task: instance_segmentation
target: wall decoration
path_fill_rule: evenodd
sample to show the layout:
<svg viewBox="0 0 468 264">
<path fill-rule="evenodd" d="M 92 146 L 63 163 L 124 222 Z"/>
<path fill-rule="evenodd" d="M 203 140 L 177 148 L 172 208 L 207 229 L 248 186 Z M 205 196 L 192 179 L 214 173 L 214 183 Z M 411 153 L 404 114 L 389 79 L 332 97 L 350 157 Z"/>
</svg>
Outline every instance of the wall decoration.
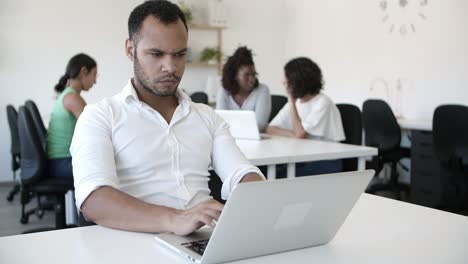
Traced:
<svg viewBox="0 0 468 264">
<path fill-rule="evenodd" d="M 394 33 L 403 36 L 416 33 L 416 26 L 422 22 L 426 21 L 428 18 L 425 12 L 426 12 L 429 5 L 429 0 L 380 0 L 379 3 L 379 7 L 383 15 L 381 20 L 386 26 L 388 33 L 392 34 Z"/>
<path fill-rule="evenodd" d="M 414 85 L 412 80 L 400 77 L 388 79 L 379 77 L 372 80 L 369 88 L 370 94 L 369 98 L 380 98 L 386 101 L 390 106 L 392 110 L 397 118 L 403 118 L 403 113 L 402 100 L 404 92 L 405 91 L 412 89 Z"/>
</svg>

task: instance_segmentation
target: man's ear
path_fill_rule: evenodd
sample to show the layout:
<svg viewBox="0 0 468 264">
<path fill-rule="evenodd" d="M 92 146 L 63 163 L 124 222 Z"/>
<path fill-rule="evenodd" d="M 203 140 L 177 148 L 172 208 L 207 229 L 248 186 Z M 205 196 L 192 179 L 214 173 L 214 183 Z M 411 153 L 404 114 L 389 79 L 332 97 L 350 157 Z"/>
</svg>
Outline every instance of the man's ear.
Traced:
<svg viewBox="0 0 468 264">
<path fill-rule="evenodd" d="M 128 58 L 133 62 L 134 60 L 134 45 L 132 40 L 128 39 L 126 39 L 125 46 L 125 51 Z"/>
</svg>

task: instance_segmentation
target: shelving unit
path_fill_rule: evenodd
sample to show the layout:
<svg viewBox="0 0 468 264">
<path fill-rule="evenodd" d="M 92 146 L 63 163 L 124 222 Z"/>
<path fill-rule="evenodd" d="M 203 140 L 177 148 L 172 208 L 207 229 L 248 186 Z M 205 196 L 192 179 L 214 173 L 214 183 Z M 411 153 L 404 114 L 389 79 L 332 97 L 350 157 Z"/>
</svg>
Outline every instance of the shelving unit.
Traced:
<svg viewBox="0 0 468 264">
<path fill-rule="evenodd" d="M 204 24 L 188 24 L 189 30 L 202 30 L 215 31 L 217 35 L 217 39 L 216 46 L 218 50 L 222 51 L 222 31 L 227 27 L 219 26 L 215 26 Z M 203 67 L 217 67 L 218 71 L 218 74 L 221 74 L 222 68 L 222 63 L 223 62 L 219 61 L 215 64 L 204 63 L 202 62 L 197 61 L 193 61 L 187 63 L 188 66 Z"/>
</svg>

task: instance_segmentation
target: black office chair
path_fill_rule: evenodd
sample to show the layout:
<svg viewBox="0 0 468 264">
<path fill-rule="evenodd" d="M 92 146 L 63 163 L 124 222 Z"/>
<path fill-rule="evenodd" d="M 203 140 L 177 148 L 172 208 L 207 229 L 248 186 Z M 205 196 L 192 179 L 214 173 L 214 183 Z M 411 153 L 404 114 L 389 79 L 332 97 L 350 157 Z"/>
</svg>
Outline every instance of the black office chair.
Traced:
<svg viewBox="0 0 468 264">
<path fill-rule="evenodd" d="M 377 176 L 387 162 L 391 165 L 391 173 L 389 182 L 377 183 L 371 183 L 366 191 L 373 194 L 378 191 L 389 190 L 395 194 L 397 199 L 401 199 L 401 190 L 407 194 L 409 190 L 409 186 L 398 182 L 399 175 L 397 169 L 397 163 L 403 158 L 410 157 L 410 149 L 400 147 L 401 139 L 401 129 L 391 109 L 387 103 L 381 100 L 368 100 L 364 102 L 362 115 L 365 134 L 365 141 L 366 145 L 378 148 L 378 155 L 372 159 L 372 166 L 376 171 Z"/>
<path fill-rule="evenodd" d="M 33 120 L 28 110 L 23 106 L 19 108 L 18 121 L 18 129 L 21 148 L 21 170 L 20 174 L 22 194 L 22 199 L 29 199 L 29 193 L 32 192 L 38 194 L 54 195 L 56 199 L 55 207 L 56 219 L 55 229 L 61 229 L 66 227 L 65 218 L 65 197 L 66 192 L 73 189 L 73 179 L 65 177 L 61 178 L 57 178 L 47 177 L 47 158 L 44 150 L 42 146 Z M 50 227 L 45 229 L 37 229 L 25 233 L 50 230 Z M 26 201 L 21 208 L 24 215 Z"/>
<path fill-rule="evenodd" d="M 341 143 L 357 145 L 362 145 L 362 122 L 361 113 L 360 109 L 356 106 L 351 104 L 337 104 L 337 108 L 339 109 L 342 121 L 342 123 L 346 139 Z M 343 171 L 356 171 L 358 168 L 358 161 L 357 157 L 352 159 L 343 159 Z"/>
<path fill-rule="evenodd" d="M 269 119 L 269 122 L 273 119 L 288 101 L 288 98 L 284 96 L 280 95 L 271 95 L 271 102 L 272 104 L 271 111 Z"/>
<path fill-rule="evenodd" d="M 433 118 L 433 144 L 435 156 L 440 160 L 442 167 L 451 172 L 450 179 L 443 182 L 443 195 L 443 207 L 456 211 L 468 209 L 468 107 L 459 105 L 443 105 L 436 108 Z"/>
<path fill-rule="evenodd" d="M 223 204 L 227 203 L 225 199 L 224 201 L 221 197 L 221 191 L 223 182 L 221 180 L 217 174 L 212 170 L 210 170 L 210 176 L 208 184 L 211 192 L 210 195 L 217 201 Z"/>
<path fill-rule="evenodd" d="M 7 117 L 9 125 L 11 140 L 10 150 L 11 156 L 11 167 L 13 174 L 13 178 L 14 186 L 8 194 L 7 199 L 10 203 L 14 197 L 20 190 L 20 186 L 17 182 L 16 176 L 16 172 L 20 167 L 20 148 L 18 130 L 17 124 L 18 116 L 17 112 L 12 105 L 7 105 L 6 109 L 7 113 Z"/>
<path fill-rule="evenodd" d="M 208 95 L 204 92 L 195 92 L 191 94 L 190 97 L 193 102 L 198 103 L 208 104 Z"/>
<path fill-rule="evenodd" d="M 38 133 L 39 138 L 44 150 L 46 149 L 46 135 L 47 131 L 43 122 L 42 118 L 38 109 L 35 103 L 31 100 L 26 100 L 25 105 L 26 109 L 30 111 L 29 112 L 31 116 L 35 126 Z"/>
</svg>

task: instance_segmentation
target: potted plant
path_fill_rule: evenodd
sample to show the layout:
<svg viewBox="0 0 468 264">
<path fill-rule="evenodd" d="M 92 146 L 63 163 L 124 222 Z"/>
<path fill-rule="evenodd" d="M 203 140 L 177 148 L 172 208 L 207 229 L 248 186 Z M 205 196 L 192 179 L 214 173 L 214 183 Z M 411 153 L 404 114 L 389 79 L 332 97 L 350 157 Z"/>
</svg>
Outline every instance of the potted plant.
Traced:
<svg viewBox="0 0 468 264">
<path fill-rule="evenodd" d="M 221 58 L 222 54 L 220 50 L 217 48 L 205 47 L 201 52 L 200 57 L 200 61 L 206 63 L 211 64 L 215 64 L 221 62 Z"/>
<path fill-rule="evenodd" d="M 181 10 L 184 14 L 187 22 L 187 24 L 191 24 L 193 19 L 193 15 L 192 10 L 189 5 L 186 4 L 185 1 L 179 1 L 181 0 L 177 1 L 177 4 Z"/>
</svg>

